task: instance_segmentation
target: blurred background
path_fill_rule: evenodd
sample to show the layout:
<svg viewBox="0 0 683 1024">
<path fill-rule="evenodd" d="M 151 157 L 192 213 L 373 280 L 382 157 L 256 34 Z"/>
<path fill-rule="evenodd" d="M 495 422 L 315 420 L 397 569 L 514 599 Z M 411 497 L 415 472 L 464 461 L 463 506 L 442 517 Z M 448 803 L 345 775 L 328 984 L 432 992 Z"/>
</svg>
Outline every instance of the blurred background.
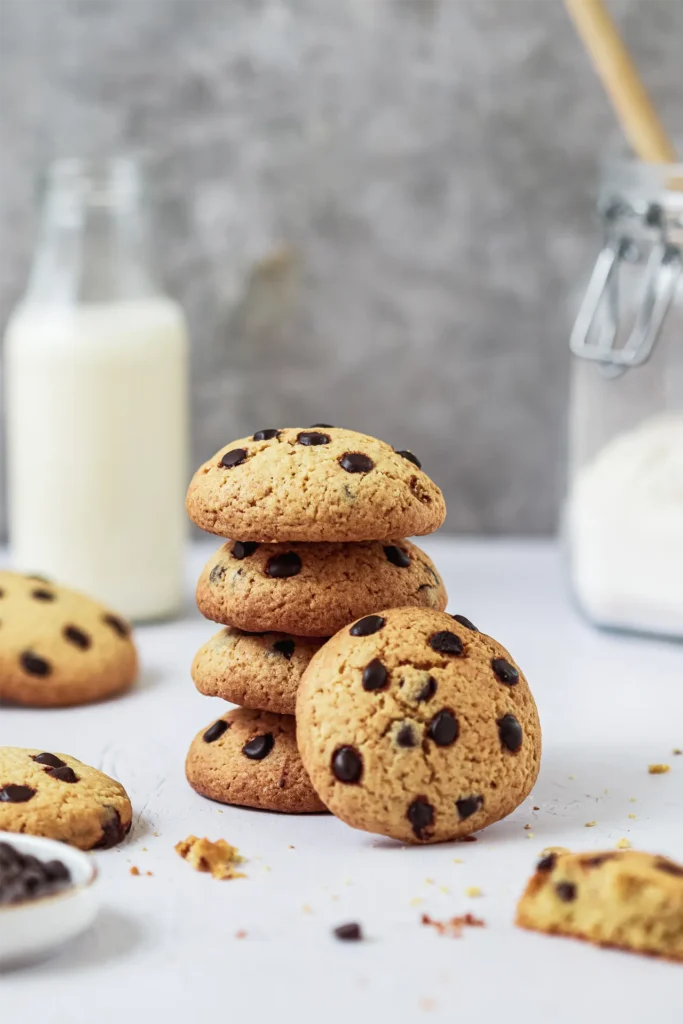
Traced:
<svg viewBox="0 0 683 1024">
<path fill-rule="evenodd" d="M 34 241 L 40 171 L 55 156 L 108 154 L 132 148 L 144 151 L 155 227 L 155 255 L 164 284 L 188 314 L 192 346 L 193 466 L 226 442 L 261 427 L 326 422 L 349 425 L 415 451 L 446 493 L 450 532 L 544 534 L 555 530 L 562 487 L 571 323 L 600 241 L 594 208 L 599 154 L 622 137 L 602 90 L 561 4 L 550 0 L 2 0 L 0 7 L 1 194 L 0 198 L 0 319 L 3 325 L 25 282 Z M 613 0 L 609 5 L 671 135 L 683 137 L 680 73 L 683 4 L 670 0 Z"/>
</svg>

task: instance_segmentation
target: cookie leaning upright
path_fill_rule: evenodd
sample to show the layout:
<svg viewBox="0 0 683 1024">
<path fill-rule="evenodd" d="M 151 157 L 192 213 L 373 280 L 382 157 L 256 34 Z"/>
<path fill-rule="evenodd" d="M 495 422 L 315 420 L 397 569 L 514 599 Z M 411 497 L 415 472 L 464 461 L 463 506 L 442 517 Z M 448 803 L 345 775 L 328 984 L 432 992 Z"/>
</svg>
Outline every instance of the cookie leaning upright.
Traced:
<svg viewBox="0 0 683 1024">
<path fill-rule="evenodd" d="M 187 494 L 187 509 L 191 519 L 205 531 L 236 540 L 269 543 L 296 541 L 320 542 L 381 540 L 433 533 L 442 523 L 446 512 L 442 492 L 422 470 L 418 459 L 409 451 L 396 451 L 387 443 L 354 431 L 326 426 L 320 429 L 291 428 L 262 430 L 223 447 L 195 473 Z"/>
<path fill-rule="evenodd" d="M 536 706 L 524 676 L 501 645 L 476 629 L 468 619 L 432 610 L 404 607 L 377 612 L 343 629 L 314 655 L 303 675 L 297 695 L 297 739 L 303 763 L 320 798 L 333 813 L 352 826 L 408 842 L 438 842 L 468 835 L 511 813 L 529 793 L 539 772 L 541 735 Z"/>
<path fill-rule="evenodd" d="M 0 699 L 27 706 L 48 707 L 75 705 L 105 698 L 124 691 L 132 685 L 137 672 L 137 655 L 128 624 L 104 606 L 80 593 L 36 577 L 0 570 Z"/>
</svg>

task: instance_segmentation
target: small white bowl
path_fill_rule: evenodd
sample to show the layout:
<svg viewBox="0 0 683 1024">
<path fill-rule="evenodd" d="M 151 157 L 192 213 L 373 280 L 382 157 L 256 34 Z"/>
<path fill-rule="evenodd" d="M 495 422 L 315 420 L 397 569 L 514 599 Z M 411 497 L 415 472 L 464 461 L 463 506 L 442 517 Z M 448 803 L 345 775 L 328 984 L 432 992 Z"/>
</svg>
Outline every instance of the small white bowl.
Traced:
<svg viewBox="0 0 683 1024">
<path fill-rule="evenodd" d="M 71 873 L 71 884 L 55 893 L 17 904 L 0 905 L 0 968 L 16 966 L 44 956 L 84 931 L 93 923 L 99 907 L 96 890 L 97 868 L 93 859 L 79 850 L 57 841 L 35 836 L 0 831 L 0 842 L 8 843 L 24 854 L 31 854 L 43 861 L 61 860 Z"/>
</svg>

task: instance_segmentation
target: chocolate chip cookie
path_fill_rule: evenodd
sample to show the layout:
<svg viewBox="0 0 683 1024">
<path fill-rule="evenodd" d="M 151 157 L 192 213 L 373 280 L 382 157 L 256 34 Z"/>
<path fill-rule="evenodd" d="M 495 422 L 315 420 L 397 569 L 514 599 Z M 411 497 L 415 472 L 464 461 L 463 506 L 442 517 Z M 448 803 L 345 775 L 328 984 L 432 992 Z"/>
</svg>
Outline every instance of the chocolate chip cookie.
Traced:
<svg viewBox="0 0 683 1024">
<path fill-rule="evenodd" d="M 613 850 L 589 853 L 551 854 L 541 859 L 518 906 L 517 924 L 527 929 L 583 939 L 597 945 L 613 947 L 683 961 L 683 866 L 667 858 L 642 852 Z"/>
<path fill-rule="evenodd" d="M 197 587 L 197 604 L 201 613 L 210 619 L 250 631 L 268 630 L 306 636 L 330 636 L 354 619 L 379 608 L 407 605 L 444 609 L 447 601 L 445 588 L 431 561 L 423 551 L 404 539 L 385 542 L 260 545 L 252 542 L 231 541 L 221 547 L 205 566 Z"/>
<path fill-rule="evenodd" d="M 128 624 L 104 606 L 79 593 L 36 577 L 0 570 L 0 699 L 23 705 L 49 707 L 79 704 L 101 699 L 121 692 L 132 686 L 137 670 L 137 656 Z"/>
<path fill-rule="evenodd" d="M 205 531 L 239 540 L 272 543 L 286 541 L 340 541 L 389 540 L 396 537 L 428 534 L 439 528 L 445 517 L 445 503 L 440 490 L 422 469 L 419 459 L 409 450 L 397 451 L 384 442 L 358 432 L 334 427 L 320 426 L 309 428 L 263 429 L 223 447 L 195 473 L 187 495 L 187 511 L 194 522 Z"/>
<path fill-rule="evenodd" d="M 192 743 L 186 761 L 186 776 L 191 786 L 202 795 L 219 802 L 287 813 L 307 813 L 324 811 L 325 807 L 316 794 L 301 761 L 296 743 L 296 731 L 294 717 L 241 708 L 227 713 L 199 733 Z"/>
<path fill-rule="evenodd" d="M 281 714 L 293 715 L 299 681 L 312 656 L 320 647 L 325 639 L 296 636 L 276 632 L 248 633 L 228 626 L 216 634 L 197 652 L 192 667 L 192 677 L 198 690 L 205 695 L 217 697 L 248 708 L 259 709 Z"/>
<path fill-rule="evenodd" d="M 0 831 L 23 833 L 59 840 L 84 850 L 111 847 L 121 842 L 131 828 L 132 810 L 127 793 L 121 785 L 106 775 L 70 756 L 37 749 L 0 747 Z"/>
<path fill-rule="evenodd" d="M 313 657 L 302 678 L 297 696 L 297 737 L 303 763 L 321 799 L 332 812 L 352 826 L 407 842 L 426 843 L 453 839 L 470 834 L 509 814 L 530 792 L 540 767 L 541 735 L 536 707 L 523 673 L 502 646 L 478 630 L 466 616 L 404 607 L 368 615 L 339 632 Z"/>
</svg>

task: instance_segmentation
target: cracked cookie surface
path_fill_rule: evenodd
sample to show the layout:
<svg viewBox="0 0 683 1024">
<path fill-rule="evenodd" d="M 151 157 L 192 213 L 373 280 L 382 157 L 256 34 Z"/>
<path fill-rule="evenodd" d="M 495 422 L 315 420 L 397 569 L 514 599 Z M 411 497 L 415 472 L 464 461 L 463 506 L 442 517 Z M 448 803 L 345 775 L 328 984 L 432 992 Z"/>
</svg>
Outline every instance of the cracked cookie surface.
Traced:
<svg viewBox="0 0 683 1024">
<path fill-rule="evenodd" d="M 409 451 L 396 451 L 384 442 L 364 434 L 338 427 L 264 429 L 223 447 L 196 472 L 189 487 L 186 504 L 190 517 L 202 530 L 239 540 L 272 543 L 283 541 L 348 541 L 379 540 L 431 533 L 442 524 L 446 513 L 442 492 L 422 470 L 418 459 Z"/>
<path fill-rule="evenodd" d="M 233 627 L 226 627 L 213 636 L 196 654 L 192 667 L 192 677 L 199 692 L 205 695 L 217 697 L 245 707 L 290 715 L 294 714 L 298 685 L 304 670 L 325 639 L 297 636 L 277 632 L 247 633 Z"/>
<path fill-rule="evenodd" d="M 0 747 L 0 830 L 41 836 L 65 842 L 84 850 L 110 847 L 121 842 L 131 827 L 132 810 L 129 798 L 123 786 L 103 773 L 68 755 L 36 749 Z"/>
<path fill-rule="evenodd" d="M 265 545 L 231 541 L 222 546 L 207 563 L 199 579 L 196 596 L 199 610 L 207 618 L 248 631 L 270 630 L 304 636 L 328 637 L 355 619 L 380 607 L 410 605 L 443 609 L 447 600 L 445 588 L 430 559 L 416 546 L 405 540 L 393 540 L 388 542 L 338 543 Z"/>
<path fill-rule="evenodd" d="M 301 760 L 296 743 L 296 731 L 294 717 L 238 707 L 227 713 L 199 732 L 192 743 L 186 759 L 186 776 L 193 789 L 200 794 L 218 802 L 286 813 L 313 813 L 327 810 L 312 786 Z"/>
<path fill-rule="evenodd" d="M 524 676 L 505 649 L 493 639 L 477 631 L 465 616 L 412 608 L 395 608 L 368 616 L 340 631 L 313 657 L 302 678 L 297 696 L 297 736 L 303 762 L 319 795 L 332 812 L 352 826 L 407 842 L 438 842 L 468 835 L 509 814 L 529 794 L 538 773 L 541 749 L 541 732 L 536 706 Z"/>
<path fill-rule="evenodd" d="M 131 687 L 137 672 L 137 656 L 128 624 L 104 606 L 80 593 L 37 577 L 0 570 L 0 700 L 31 706 L 51 707 L 81 704 L 118 694 Z"/>
<path fill-rule="evenodd" d="M 551 854 L 541 859 L 518 905 L 517 925 L 531 930 L 583 939 L 592 943 L 683 961 L 683 866 L 665 857 L 639 851 L 611 851 L 581 853 Z"/>
</svg>

